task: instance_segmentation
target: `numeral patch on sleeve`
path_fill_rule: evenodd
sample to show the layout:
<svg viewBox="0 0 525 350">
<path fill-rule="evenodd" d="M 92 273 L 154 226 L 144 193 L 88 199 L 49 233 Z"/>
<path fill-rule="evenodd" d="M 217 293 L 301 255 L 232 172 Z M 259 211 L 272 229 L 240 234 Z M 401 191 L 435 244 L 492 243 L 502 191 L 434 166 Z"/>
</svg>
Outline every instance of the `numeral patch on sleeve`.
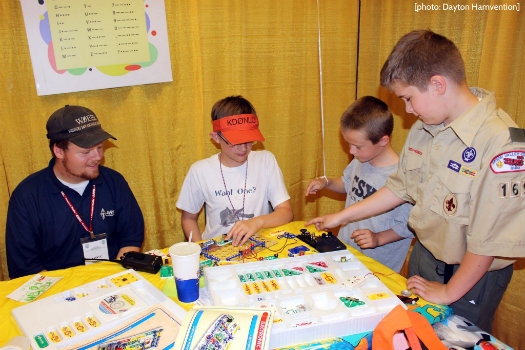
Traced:
<svg viewBox="0 0 525 350">
<path fill-rule="evenodd" d="M 517 181 L 519 182 L 504 182 L 499 184 L 498 187 L 498 197 L 501 198 L 506 198 L 525 197 L 525 181 L 520 181 L 522 182 Z"/>
</svg>

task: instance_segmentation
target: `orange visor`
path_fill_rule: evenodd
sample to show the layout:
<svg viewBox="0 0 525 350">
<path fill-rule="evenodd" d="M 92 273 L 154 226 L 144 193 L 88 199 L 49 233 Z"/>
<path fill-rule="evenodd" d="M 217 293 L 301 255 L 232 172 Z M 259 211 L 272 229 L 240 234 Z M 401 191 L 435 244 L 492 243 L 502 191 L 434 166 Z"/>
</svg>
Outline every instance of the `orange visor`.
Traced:
<svg viewBox="0 0 525 350">
<path fill-rule="evenodd" d="M 222 118 L 213 121 L 213 132 L 220 132 L 225 139 L 232 145 L 234 145 L 256 141 L 264 141 L 264 138 L 258 127 L 259 123 L 256 114 L 242 114 L 240 115 L 235 115 Z"/>
</svg>

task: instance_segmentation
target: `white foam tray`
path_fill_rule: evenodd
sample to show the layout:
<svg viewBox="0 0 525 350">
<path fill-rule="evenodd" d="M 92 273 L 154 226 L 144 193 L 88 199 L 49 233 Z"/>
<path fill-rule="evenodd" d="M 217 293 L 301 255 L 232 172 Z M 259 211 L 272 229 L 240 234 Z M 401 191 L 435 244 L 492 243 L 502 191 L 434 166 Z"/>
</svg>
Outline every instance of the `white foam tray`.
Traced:
<svg viewBox="0 0 525 350">
<path fill-rule="evenodd" d="M 407 308 L 399 299 L 352 254 L 346 250 L 337 252 L 321 253 L 289 258 L 230 265 L 210 267 L 204 269 L 208 292 L 213 305 L 275 307 L 274 323 L 271 331 L 270 348 L 282 347 L 324 339 L 372 331 L 388 312 L 398 305 Z M 365 304 L 349 307 L 339 298 L 353 298 Z"/>
<path fill-rule="evenodd" d="M 12 310 L 13 315 L 21 329 L 30 340 L 32 349 L 54 350 L 69 347 L 95 335 L 104 333 L 128 320 L 152 306 L 162 306 L 171 313 L 174 317 L 182 322 L 186 314 L 185 310 L 161 292 L 134 270 L 129 269 L 96 281 L 30 303 Z M 105 312 L 100 308 L 101 301 L 109 296 L 123 294 L 133 299 L 133 304 L 125 312 L 113 314 Z M 63 325 L 67 325 L 70 329 L 74 329 L 73 324 L 77 321 L 82 321 L 86 329 L 83 333 L 73 332 L 75 336 L 67 338 L 61 331 Z M 85 320 L 91 316 L 98 321 L 99 325 L 91 328 Z M 51 329 L 62 340 L 53 342 L 48 335 Z M 37 342 L 38 338 L 44 338 L 49 345 L 42 347 Z"/>
</svg>

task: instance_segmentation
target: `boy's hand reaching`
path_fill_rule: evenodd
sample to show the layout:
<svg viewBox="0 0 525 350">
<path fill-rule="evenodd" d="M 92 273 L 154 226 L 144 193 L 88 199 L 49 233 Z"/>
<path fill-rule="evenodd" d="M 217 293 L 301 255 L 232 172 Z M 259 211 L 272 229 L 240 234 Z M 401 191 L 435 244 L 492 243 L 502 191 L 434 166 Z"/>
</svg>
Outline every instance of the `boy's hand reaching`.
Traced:
<svg viewBox="0 0 525 350">
<path fill-rule="evenodd" d="M 326 178 L 322 177 L 324 178 L 316 178 L 312 180 L 311 181 L 308 186 L 306 190 L 305 195 L 306 196 L 313 194 L 317 194 L 318 191 L 326 187 L 327 186 L 327 182 Z"/>
<path fill-rule="evenodd" d="M 305 226 L 309 226 L 310 225 L 315 224 L 316 228 L 318 231 L 322 231 L 328 229 L 334 228 L 341 225 L 342 223 L 339 218 L 340 217 L 336 214 L 330 214 L 319 217 L 317 217 L 309 221 L 305 224 Z"/>
</svg>

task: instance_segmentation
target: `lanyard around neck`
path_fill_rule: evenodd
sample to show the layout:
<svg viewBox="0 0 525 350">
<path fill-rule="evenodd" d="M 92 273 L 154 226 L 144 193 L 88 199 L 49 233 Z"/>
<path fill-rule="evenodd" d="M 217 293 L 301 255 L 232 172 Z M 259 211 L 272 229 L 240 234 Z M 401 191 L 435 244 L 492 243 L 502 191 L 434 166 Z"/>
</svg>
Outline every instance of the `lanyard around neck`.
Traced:
<svg viewBox="0 0 525 350">
<path fill-rule="evenodd" d="M 66 202 L 79 222 L 82 226 L 90 235 L 91 239 L 94 239 L 93 226 L 94 209 L 95 205 L 95 185 L 93 185 L 91 198 L 90 215 L 90 226 L 88 227 L 75 208 L 63 190 L 61 193 Z"/>
<path fill-rule="evenodd" d="M 241 218 L 236 210 L 230 197 L 223 172 L 222 165 L 221 157 L 221 153 L 218 154 L 219 161 L 220 171 L 223 182 L 224 188 L 228 199 L 232 208 L 234 217 L 238 220 L 237 221 L 241 220 Z M 243 200 L 242 205 L 241 211 L 242 209 L 242 216 L 244 216 L 245 207 L 246 191 L 247 178 L 248 166 L 248 158 L 246 161 L 245 177 L 244 182 Z"/>
</svg>

